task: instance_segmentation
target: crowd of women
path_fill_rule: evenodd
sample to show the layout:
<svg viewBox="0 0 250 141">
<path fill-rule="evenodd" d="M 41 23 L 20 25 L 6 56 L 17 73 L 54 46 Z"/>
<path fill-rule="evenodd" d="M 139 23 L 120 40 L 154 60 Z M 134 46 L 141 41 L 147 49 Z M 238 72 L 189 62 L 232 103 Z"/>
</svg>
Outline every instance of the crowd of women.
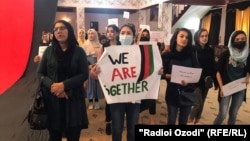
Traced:
<svg viewBox="0 0 250 141">
<path fill-rule="evenodd" d="M 66 21 L 60 20 L 55 22 L 53 29 L 53 36 L 50 47 L 46 49 L 41 59 L 36 58 L 34 61 L 38 63 L 37 76 L 45 89 L 44 93 L 46 102 L 48 117 L 48 129 L 50 137 L 50 141 L 62 141 L 63 132 L 68 141 L 79 141 L 81 130 L 88 128 L 89 121 L 87 113 L 87 109 L 100 109 L 99 100 L 104 98 L 103 92 L 97 77 L 101 70 L 96 64 L 105 49 L 110 46 L 129 45 L 138 44 L 139 41 L 144 42 L 150 40 L 150 31 L 146 30 L 137 33 L 134 24 L 124 24 L 119 28 L 115 25 L 108 25 L 106 29 L 106 35 L 104 42 L 99 41 L 100 36 L 95 29 L 88 29 L 86 35 L 83 30 L 79 30 L 78 39 L 75 36 L 72 26 Z M 229 39 L 228 48 L 221 56 L 218 62 L 215 62 L 213 48 L 210 47 L 208 41 L 208 31 L 204 29 L 199 29 L 193 36 L 190 30 L 186 28 L 178 28 L 174 32 L 170 41 L 170 48 L 162 52 L 162 67 L 157 74 L 161 75 L 161 79 L 166 80 L 167 84 L 165 98 L 167 109 L 167 115 L 166 120 L 168 125 L 175 125 L 200 124 L 200 121 L 207 94 L 209 89 L 204 81 L 207 76 L 214 81 L 219 88 L 218 98 L 219 106 L 218 114 L 214 122 L 215 125 L 222 124 L 229 110 L 229 118 L 227 124 L 231 125 L 235 124 L 238 110 L 246 98 L 246 89 L 237 92 L 228 96 L 224 96 L 223 89 L 224 85 L 240 78 L 245 78 L 246 86 L 248 83 L 250 68 L 249 49 L 245 32 L 240 30 L 234 31 Z M 150 122 L 145 124 L 155 124 L 156 102 L 155 98 L 148 100 L 143 100 L 109 104 L 105 104 L 106 130 L 107 135 L 112 135 L 112 141 L 122 141 L 122 134 L 124 126 L 124 121 L 126 117 L 127 141 L 135 141 L 135 125 L 139 123 L 143 124 L 140 113 L 149 108 Z M 172 73 L 172 69 L 174 65 L 202 69 L 201 77 L 197 83 L 189 83 L 183 80 L 178 84 L 171 81 Z M 189 105 L 181 105 L 179 91 L 186 90 L 196 93 L 198 98 L 198 102 L 195 106 Z M 88 104 L 84 102 L 87 97 Z M 195 45 L 192 44 L 193 38 Z"/>
</svg>

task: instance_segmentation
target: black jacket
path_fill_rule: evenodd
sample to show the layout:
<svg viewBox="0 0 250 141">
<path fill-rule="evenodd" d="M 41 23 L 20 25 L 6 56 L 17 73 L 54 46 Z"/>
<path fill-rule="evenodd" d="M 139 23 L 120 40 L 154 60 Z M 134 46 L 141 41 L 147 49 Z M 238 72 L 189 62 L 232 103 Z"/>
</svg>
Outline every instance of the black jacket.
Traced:
<svg viewBox="0 0 250 141">
<path fill-rule="evenodd" d="M 70 99 L 64 99 L 58 98 L 50 92 L 50 88 L 53 82 L 57 82 L 58 78 L 58 62 L 54 54 L 52 47 L 48 47 L 45 51 L 37 70 L 37 75 L 43 86 L 44 90 L 45 100 L 48 114 L 49 122 L 48 128 L 56 129 L 56 130 L 64 128 L 73 127 L 88 128 L 88 119 L 86 110 L 85 99 L 85 92 L 83 86 L 84 81 L 88 79 L 89 72 L 88 71 L 88 64 L 86 55 L 82 48 L 76 47 L 73 53 L 71 61 L 69 70 L 66 72 L 70 72 L 67 77 L 67 78 L 63 80 L 65 91 Z M 64 123 L 66 124 L 62 124 L 62 120 Z M 64 105 L 64 107 L 61 106 Z"/>
</svg>

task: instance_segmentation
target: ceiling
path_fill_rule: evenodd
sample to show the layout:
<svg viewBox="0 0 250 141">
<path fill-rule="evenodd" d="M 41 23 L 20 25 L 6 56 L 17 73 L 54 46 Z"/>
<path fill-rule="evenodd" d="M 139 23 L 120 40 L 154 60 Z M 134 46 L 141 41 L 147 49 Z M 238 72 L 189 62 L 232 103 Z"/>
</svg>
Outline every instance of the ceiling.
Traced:
<svg viewBox="0 0 250 141">
<path fill-rule="evenodd" d="M 136 12 L 137 11 L 139 10 L 124 9 L 114 9 L 100 8 L 85 8 L 85 13 L 95 13 L 110 14 L 123 14 L 124 10 L 125 11 L 131 12 L 129 13 L 132 14 Z"/>
<path fill-rule="evenodd" d="M 189 26 L 191 25 L 193 27 L 198 27 L 198 25 L 194 25 L 197 22 L 194 22 L 198 19 L 200 19 L 212 8 L 220 8 L 224 7 L 228 4 L 236 3 L 246 1 L 244 0 L 169 0 L 173 2 L 172 3 L 176 4 L 180 4 L 191 5 L 187 11 L 185 13 L 176 23 L 173 27 L 172 30 L 173 30 L 178 27 L 185 27 L 189 25 Z M 187 24 L 187 23 L 191 23 L 191 24 Z M 193 22 L 193 26 L 192 23 L 192 21 Z M 191 28 L 190 26 L 189 28 Z"/>
<path fill-rule="evenodd" d="M 191 28 L 195 27 L 198 28 L 199 26 L 200 19 L 213 7 L 211 6 L 195 5 L 191 5 L 193 6 L 190 6 L 188 10 L 185 13 L 175 24 L 174 26 L 173 24 L 172 30 L 174 31 L 176 28 L 181 27 Z M 197 23 L 198 25 L 195 24 Z"/>
<path fill-rule="evenodd" d="M 211 6 L 217 6 L 226 5 L 231 3 L 235 3 L 244 1 L 248 1 L 246 0 L 170 0 L 168 1 L 175 4 L 179 4 L 192 5 L 196 5 Z"/>
</svg>

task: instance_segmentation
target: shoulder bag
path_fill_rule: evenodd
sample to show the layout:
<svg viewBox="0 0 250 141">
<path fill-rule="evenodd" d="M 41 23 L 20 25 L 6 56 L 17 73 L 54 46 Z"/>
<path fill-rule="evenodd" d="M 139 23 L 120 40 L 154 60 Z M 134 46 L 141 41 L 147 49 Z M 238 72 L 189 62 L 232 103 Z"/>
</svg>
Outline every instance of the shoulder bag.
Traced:
<svg viewBox="0 0 250 141">
<path fill-rule="evenodd" d="M 178 91 L 180 96 L 180 105 L 183 106 L 194 106 L 198 105 L 198 97 L 196 92 L 194 91 L 188 91 L 180 90 L 178 87 Z"/>
<path fill-rule="evenodd" d="M 37 89 L 33 103 L 28 113 L 28 122 L 30 126 L 31 129 L 38 130 L 42 130 L 47 128 L 47 115 L 45 106 L 44 101 L 43 93 L 41 84 L 40 84 Z"/>
</svg>

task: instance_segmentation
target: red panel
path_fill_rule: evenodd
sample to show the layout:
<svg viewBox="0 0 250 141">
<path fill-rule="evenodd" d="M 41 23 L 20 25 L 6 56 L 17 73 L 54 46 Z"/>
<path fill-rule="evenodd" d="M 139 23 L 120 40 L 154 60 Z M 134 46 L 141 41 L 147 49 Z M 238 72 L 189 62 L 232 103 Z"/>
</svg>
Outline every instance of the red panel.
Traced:
<svg viewBox="0 0 250 141">
<path fill-rule="evenodd" d="M 24 72 L 27 65 L 28 60 L 31 48 L 32 40 L 33 29 L 34 13 L 34 0 L 19 0 L 15 1 L 9 0 L 1 1 L 0 10 L 0 17 L 1 21 L 0 28 L 0 39 L 1 43 L 0 60 L 1 71 L 0 72 L 0 95 L 14 84 L 21 77 Z"/>
</svg>

